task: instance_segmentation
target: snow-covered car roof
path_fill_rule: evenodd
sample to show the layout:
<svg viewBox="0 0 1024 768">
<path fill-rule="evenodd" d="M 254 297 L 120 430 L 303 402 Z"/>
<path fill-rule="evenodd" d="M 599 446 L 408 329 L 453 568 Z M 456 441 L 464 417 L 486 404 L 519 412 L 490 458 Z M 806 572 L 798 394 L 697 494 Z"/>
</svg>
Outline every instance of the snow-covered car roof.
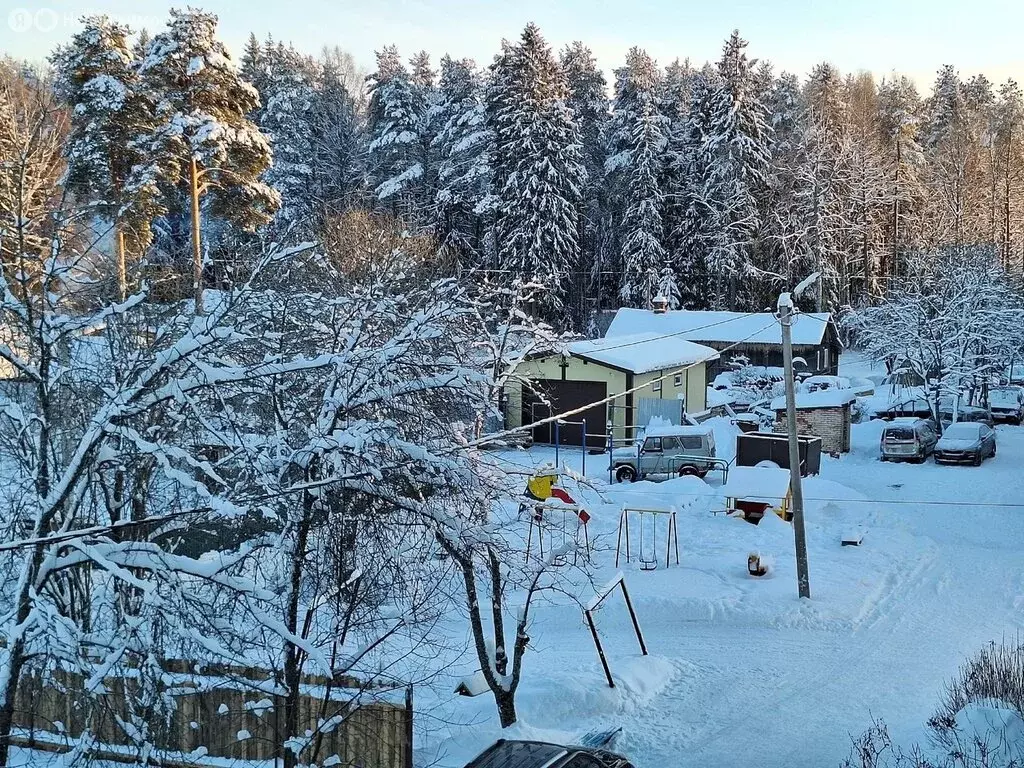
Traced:
<svg viewBox="0 0 1024 768">
<path fill-rule="evenodd" d="M 667 425 L 647 428 L 644 433 L 646 437 L 677 436 L 702 436 L 711 433 L 713 430 L 709 427 L 685 425 Z"/>
</svg>

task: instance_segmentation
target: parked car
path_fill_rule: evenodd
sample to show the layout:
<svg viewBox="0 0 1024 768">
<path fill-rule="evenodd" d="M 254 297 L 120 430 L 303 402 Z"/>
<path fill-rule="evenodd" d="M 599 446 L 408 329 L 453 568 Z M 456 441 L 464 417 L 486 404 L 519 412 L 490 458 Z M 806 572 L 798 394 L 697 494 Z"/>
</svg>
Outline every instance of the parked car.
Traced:
<svg viewBox="0 0 1024 768">
<path fill-rule="evenodd" d="M 714 435 L 709 427 L 669 426 L 647 430 L 642 443 L 636 445 L 614 449 L 613 462 L 616 479 L 620 482 L 630 482 L 648 475 L 693 475 L 704 477 L 717 463 L 711 460 L 716 456 Z"/>
<path fill-rule="evenodd" d="M 600 749 L 572 746 L 565 746 L 541 742 L 502 740 L 498 741 L 469 763 L 464 768 L 634 768 L 631 762 L 625 757 Z"/>
<path fill-rule="evenodd" d="M 953 423 L 955 410 L 957 422 L 969 422 L 985 424 L 991 428 L 996 424 L 991 410 L 976 406 L 962 405 L 955 409 L 951 404 L 943 402 L 940 406 L 939 416 L 944 429 Z"/>
<path fill-rule="evenodd" d="M 934 455 L 936 463 L 968 463 L 979 466 L 985 458 L 996 455 L 996 440 L 995 431 L 985 423 L 971 422 L 958 422 L 947 427 L 935 446 Z"/>
<path fill-rule="evenodd" d="M 921 462 L 934 452 L 938 437 L 934 422 L 929 419 L 908 417 L 897 418 L 887 424 L 883 431 L 880 442 L 881 461 L 904 461 Z"/>
<path fill-rule="evenodd" d="M 993 388 L 989 392 L 989 398 L 993 419 L 998 422 L 1008 422 L 1019 426 L 1024 420 L 1024 387 L 1018 386 L 1002 386 Z"/>
</svg>

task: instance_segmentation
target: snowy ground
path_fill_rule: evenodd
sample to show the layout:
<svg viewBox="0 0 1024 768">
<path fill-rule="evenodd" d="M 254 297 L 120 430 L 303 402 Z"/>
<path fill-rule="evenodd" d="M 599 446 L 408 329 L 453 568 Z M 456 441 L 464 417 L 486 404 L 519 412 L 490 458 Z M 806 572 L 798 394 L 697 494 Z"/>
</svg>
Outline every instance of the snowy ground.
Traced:
<svg viewBox="0 0 1024 768">
<path fill-rule="evenodd" d="M 881 422 L 854 425 L 852 453 L 837 460 L 824 459 L 821 475 L 805 482 L 812 600 L 797 600 L 791 527 L 773 518 L 756 527 L 713 512 L 723 506 L 716 477 L 609 486 L 602 457 L 587 457 L 591 487 L 578 488 L 595 515 L 591 530 L 600 537 L 597 583 L 614 576 L 614 536 L 622 504 L 677 506 L 681 566 L 641 573 L 634 563 L 624 569 L 651 655 L 640 657 L 624 606 L 610 598 L 596 618 L 618 687 L 609 690 L 579 608 L 566 599 L 540 606 L 519 697 L 520 736 L 570 740 L 594 728 L 623 727 L 617 747 L 642 768 L 737 765 L 836 766 L 849 750 L 850 738 L 880 716 L 900 742 L 921 740 L 943 684 L 964 658 L 987 642 L 1017 635 L 1024 626 L 1024 506 L 1020 497 L 1024 428 L 998 427 L 999 455 L 979 468 L 883 464 L 876 459 Z M 458 767 L 500 734 L 491 698 L 453 698 L 440 690 L 436 698 L 423 691 L 419 761 Z M 746 556 L 755 549 L 774 560 L 774 571 L 762 580 L 746 575 Z M 524 469 L 554 460 L 553 449 L 539 448 L 503 457 Z M 730 458 L 736 430 L 725 419 L 714 423 L 720 454 Z M 857 524 L 866 528 L 863 547 L 840 547 L 841 534 Z M 580 450 L 562 451 L 560 461 L 580 469 Z M 865 375 L 865 366 L 844 364 L 843 375 Z M 470 659 L 452 675 L 472 673 L 476 668 Z M 664 529 L 658 529 L 659 548 L 664 545 Z"/>
</svg>

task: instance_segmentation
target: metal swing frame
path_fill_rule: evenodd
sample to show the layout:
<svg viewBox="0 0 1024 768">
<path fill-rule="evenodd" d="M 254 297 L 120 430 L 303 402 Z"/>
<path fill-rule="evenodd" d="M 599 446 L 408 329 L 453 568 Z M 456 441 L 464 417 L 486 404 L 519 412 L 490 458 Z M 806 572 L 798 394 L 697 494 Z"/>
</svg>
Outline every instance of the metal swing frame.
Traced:
<svg viewBox="0 0 1024 768">
<path fill-rule="evenodd" d="M 631 507 L 624 507 L 620 514 L 617 538 L 615 566 L 618 567 L 623 554 L 627 563 L 631 562 L 630 519 L 630 512 L 640 516 L 640 532 L 641 538 L 639 558 L 641 570 L 649 571 L 657 569 L 656 531 L 658 515 L 668 516 L 665 558 L 665 568 L 670 567 L 674 550 L 675 564 L 679 565 L 679 557 L 677 515 L 676 508 L 662 509 Z M 645 515 L 651 515 L 653 532 L 652 551 L 654 559 L 644 561 L 643 533 L 644 529 L 643 520 Z M 625 546 L 623 551 L 623 538 Z"/>
</svg>

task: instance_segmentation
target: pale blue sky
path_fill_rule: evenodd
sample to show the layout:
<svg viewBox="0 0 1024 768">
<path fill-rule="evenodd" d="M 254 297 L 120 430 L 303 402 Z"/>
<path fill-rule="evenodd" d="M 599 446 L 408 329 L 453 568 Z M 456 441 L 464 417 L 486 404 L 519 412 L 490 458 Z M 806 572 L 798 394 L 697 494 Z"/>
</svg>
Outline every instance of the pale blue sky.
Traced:
<svg viewBox="0 0 1024 768">
<path fill-rule="evenodd" d="M 868 69 L 881 76 L 893 70 L 908 74 L 924 85 L 930 84 L 939 65 L 953 62 L 965 76 L 980 72 L 999 82 L 1009 77 L 1024 81 L 1024 1 L 1015 0 L 632 0 L 191 0 L 220 16 L 222 36 L 237 57 L 249 32 L 293 42 L 299 49 L 314 53 L 327 43 L 350 50 L 364 67 L 372 66 L 374 49 L 394 42 L 406 57 L 423 47 L 437 58 L 446 52 L 488 64 L 503 37 L 515 37 L 528 21 L 538 22 L 549 42 L 558 47 L 577 38 L 591 46 L 606 72 L 619 65 L 630 45 L 641 45 L 662 64 L 686 55 L 697 63 L 716 58 L 722 41 L 735 26 L 751 43 L 751 55 L 770 59 L 779 68 L 804 74 L 817 62 L 827 59 L 844 71 Z M 0 11 L 0 51 L 37 60 L 75 31 L 77 17 L 87 13 L 105 13 L 137 27 L 161 28 L 168 8 L 186 3 L 161 0 L 5 0 Z"/>
</svg>

